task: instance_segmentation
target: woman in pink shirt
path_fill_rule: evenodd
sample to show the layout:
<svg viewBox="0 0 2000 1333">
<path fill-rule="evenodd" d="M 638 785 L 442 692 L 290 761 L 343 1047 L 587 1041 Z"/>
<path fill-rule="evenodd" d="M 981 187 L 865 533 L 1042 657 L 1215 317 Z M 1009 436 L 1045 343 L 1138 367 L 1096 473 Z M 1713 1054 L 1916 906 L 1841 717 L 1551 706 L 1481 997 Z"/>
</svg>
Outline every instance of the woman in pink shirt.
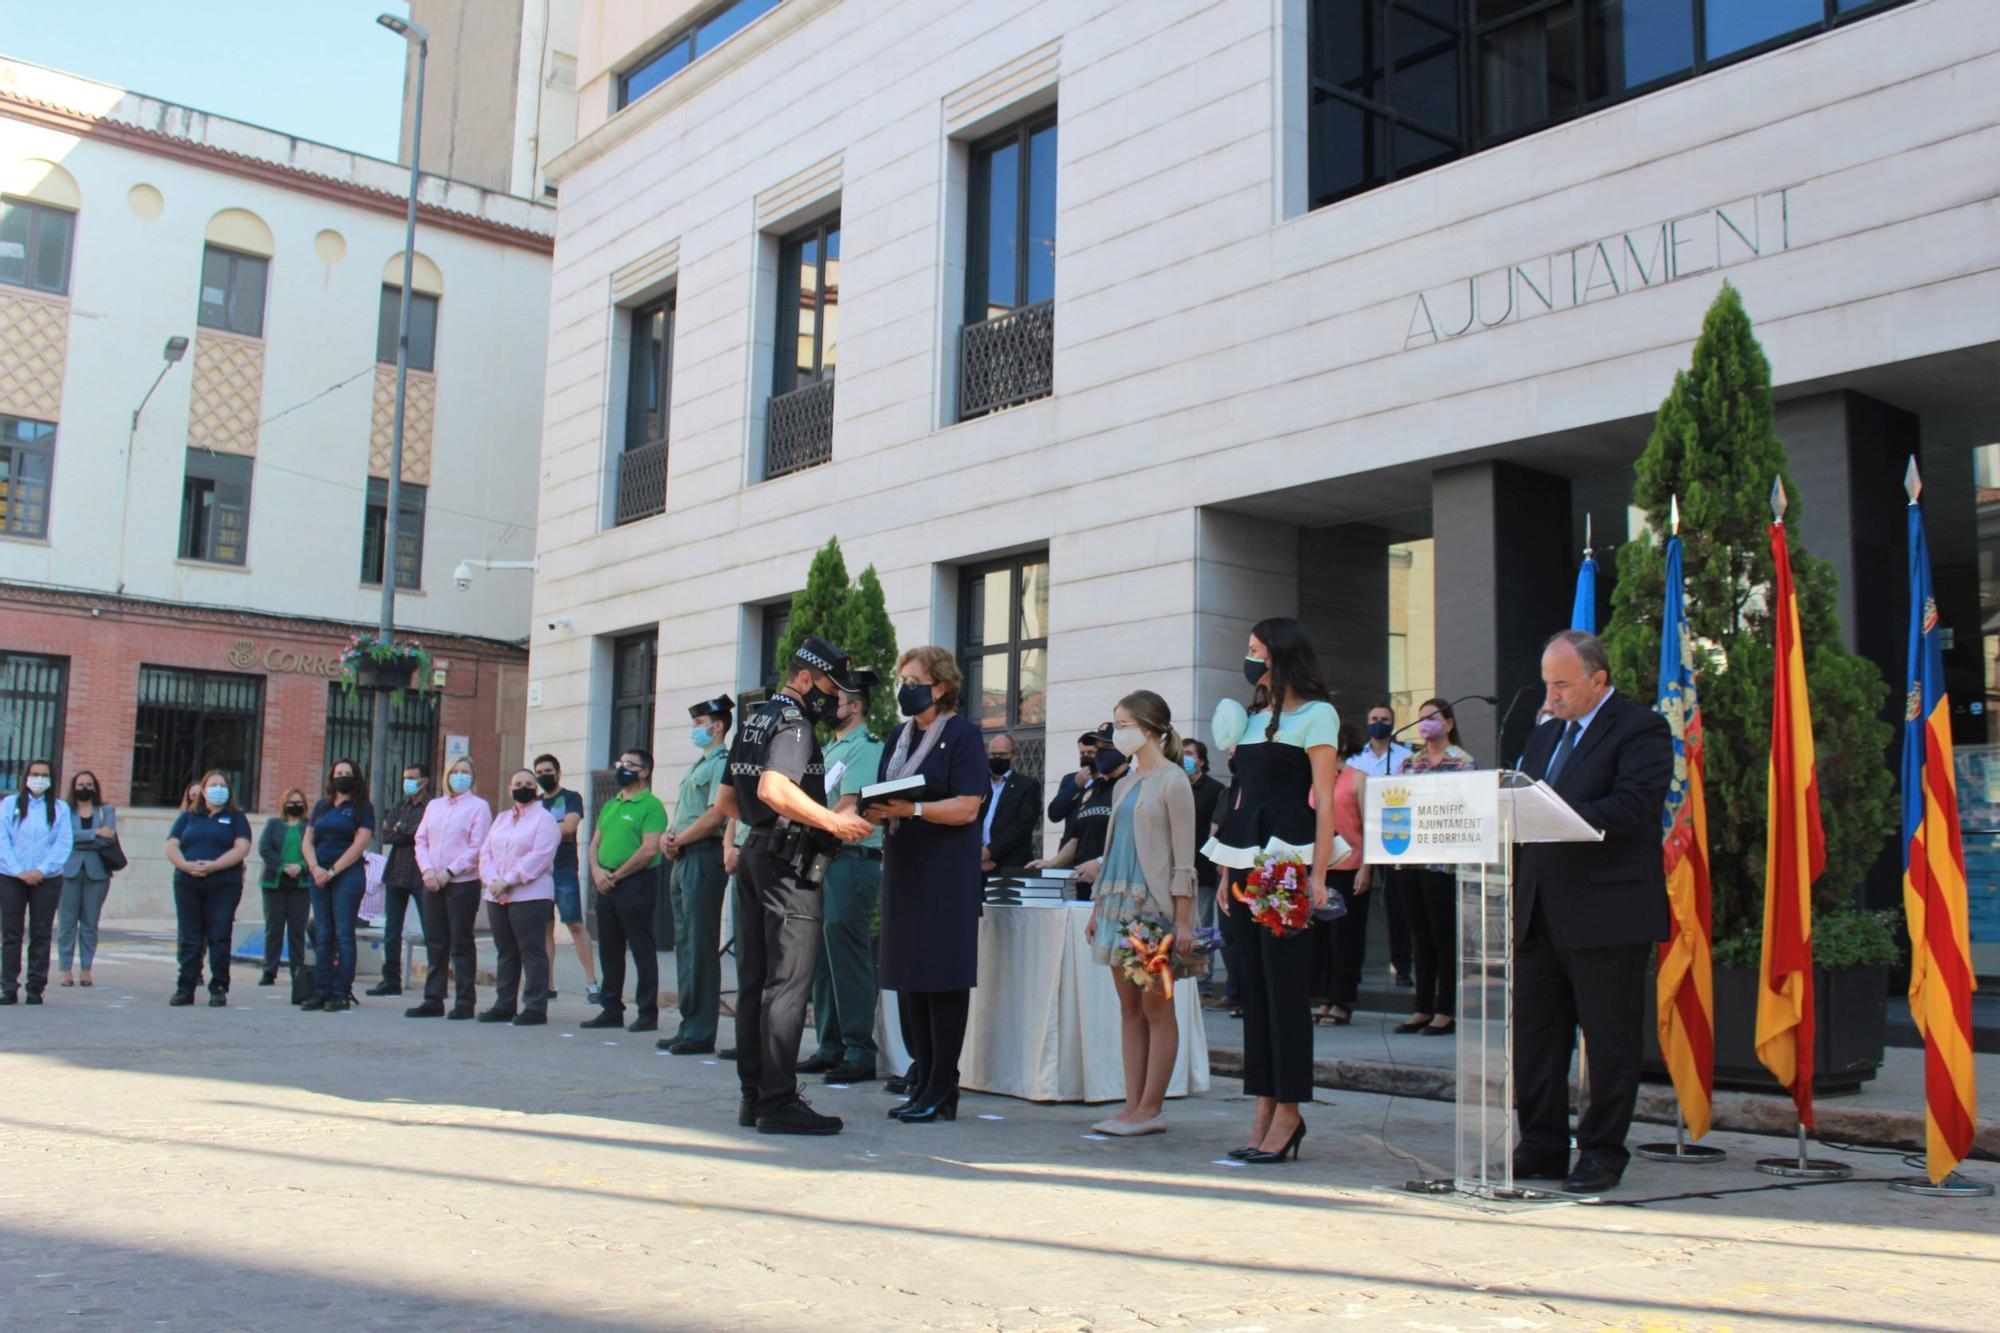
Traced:
<svg viewBox="0 0 2000 1333">
<path fill-rule="evenodd" d="M 562 837 L 558 823 L 541 804 L 534 772 L 521 768 L 509 778 L 510 806 L 493 819 L 480 854 L 480 874 L 489 923 L 498 956 L 495 1003 L 477 1018 L 482 1023 L 510 1022 L 516 1026 L 545 1025 L 549 970 L 546 942 L 554 909 L 553 862 Z"/>
<path fill-rule="evenodd" d="M 478 858 L 493 817 L 486 801 L 473 792 L 474 774 L 470 760 L 462 758 L 452 764 L 446 779 L 447 796 L 427 804 L 415 836 L 414 851 L 425 889 L 420 910 L 429 961 L 423 1002 L 405 1012 L 415 1018 L 446 1016 L 447 962 L 457 977 L 457 1000 L 447 1017 L 462 1020 L 475 1017 L 475 956 L 474 933 L 481 894 Z"/>
</svg>

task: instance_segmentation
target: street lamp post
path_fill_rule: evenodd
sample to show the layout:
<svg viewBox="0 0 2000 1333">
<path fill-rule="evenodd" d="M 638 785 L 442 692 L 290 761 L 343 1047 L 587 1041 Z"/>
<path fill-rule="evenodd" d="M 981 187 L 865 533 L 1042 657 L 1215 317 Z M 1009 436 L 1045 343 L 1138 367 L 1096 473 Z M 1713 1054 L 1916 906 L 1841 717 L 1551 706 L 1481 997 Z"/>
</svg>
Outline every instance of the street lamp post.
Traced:
<svg viewBox="0 0 2000 1333">
<path fill-rule="evenodd" d="M 380 573 L 382 581 L 379 639 L 386 643 L 394 636 L 396 569 L 400 532 L 400 498 L 403 458 L 414 255 L 420 170 L 420 158 L 424 81 L 429 31 L 405 19 L 384 12 L 376 22 L 416 45 L 417 64 L 410 157 L 410 173 L 400 305 L 392 442 Z M 379 803 L 383 794 L 394 790 L 386 781 L 389 692 L 379 690 L 374 693 L 370 767 Z"/>
<path fill-rule="evenodd" d="M 124 483 L 121 494 L 121 519 L 118 532 L 118 550 L 116 567 L 117 591 L 122 595 L 125 585 L 123 561 L 129 517 L 134 453 L 136 446 L 136 432 L 143 409 L 173 366 L 184 358 L 190 340 L 181 334 L 168 337 L 162 351 L 163 366 L 132 414 L 128 429 L 128 439 L 124 460 Z"/>
</svg>

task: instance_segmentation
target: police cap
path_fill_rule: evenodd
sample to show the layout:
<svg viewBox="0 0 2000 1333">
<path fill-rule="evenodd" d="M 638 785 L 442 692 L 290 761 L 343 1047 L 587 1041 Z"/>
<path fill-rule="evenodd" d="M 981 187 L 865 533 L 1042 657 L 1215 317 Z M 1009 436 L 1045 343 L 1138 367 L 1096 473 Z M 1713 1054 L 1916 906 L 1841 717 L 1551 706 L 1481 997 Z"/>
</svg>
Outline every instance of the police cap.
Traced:
<svg viewBox="0 0 2000 1333">
<path fill-rule="evenodd" d="M 808 669 L 826 674 L 838 688 L 851 693 L 859 689 L 852 679 L 850 658 L 819 635 L 811 635 L 799 644 L 792 657 L 792 670 Z"/>
<path fill-rule="evenodd" d="M 690 706 L 689 711 L 690 718 L 698 718 L 704 716 L 729 716 L 732 712 L 735 701 L 726 693 Z"/>
</svg>

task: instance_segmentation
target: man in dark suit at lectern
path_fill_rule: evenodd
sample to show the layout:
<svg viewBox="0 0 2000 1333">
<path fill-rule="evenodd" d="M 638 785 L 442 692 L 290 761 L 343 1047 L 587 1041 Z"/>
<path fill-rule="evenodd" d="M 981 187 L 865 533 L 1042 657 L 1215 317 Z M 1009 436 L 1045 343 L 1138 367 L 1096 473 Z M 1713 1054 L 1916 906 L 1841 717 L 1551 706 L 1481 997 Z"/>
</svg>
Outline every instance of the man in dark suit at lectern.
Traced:
<svg viewBox="0 0 2000 1333">
<path fill-rule="evenodd" d="M 1516 854 L 1514 1005 L 1517 1102 L 1522 1138 L 1514 1154 L 1515 1178 L 1561 1180 L 1567 1192 L 1592 1194 L 1617 1186 L 1630 1156 L 1624 1146 L 1640 1082 L 1648 953 L 1669 931 L 1669 910 L 1664 877 L 1662 818 L 1673 769 L 1672 737 L 1665 718 L 1611 688 L 1605 651 L 1595 637 L 1567 630 L 1549 640 L 1541 662 L 1550 717 L 1533 732 L 1521 758 L 1521 772 L 1543 779 L 1587 822 L 1604 833 L 1602 842 L 1522 844 Z M 1578 1026 L 1586 1040 L 1589 1098 L 1576 1129 L 1577 1160 L 1569 1164 L 1568 1074 Z"/>
</svg>

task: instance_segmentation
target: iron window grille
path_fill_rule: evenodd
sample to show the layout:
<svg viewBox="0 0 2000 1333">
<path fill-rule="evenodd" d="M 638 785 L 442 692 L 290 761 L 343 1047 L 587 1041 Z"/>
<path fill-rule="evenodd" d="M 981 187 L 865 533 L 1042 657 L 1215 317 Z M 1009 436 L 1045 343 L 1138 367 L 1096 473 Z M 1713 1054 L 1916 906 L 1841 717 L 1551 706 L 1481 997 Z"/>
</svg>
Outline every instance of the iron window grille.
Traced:
<svg viewBox="0 0 2000 1333">
<path fill-rule="evenodd" d="M 631 344 L 624 443 L 617 462 L 615 522 L 619 525 L 664 512 L 675 324 L 675 299 L 671 296 L 631 311 Z"/>
<path fill-rule="evenodd" d="M 958 657 L 965 677 L 961 713 L 987 733 L 1005 729 L 1013 736 L 1017 749 L 1016 770 L 1040 781 L 1045 760 L 1049 569 L 1047 553 L 1038 552 L 963 569 L 960 576 L 960 625 Z"/>
<path fill-rule="evenodd" d="M 26 653 L 0 652 L 0 789 L 19 790 L 28 764 L 38 759 L 60 764 L 66 715 L 69 662 L 68 658 Z"/>
<path fill-rule="evenodd" d="M 261 742 L 264 681 L 261 677 L 230 673 L 141 665 L 134 740 L 131 801 L 134 806 L 178 807 L 187 786 L 211 769 L 223 772 L 242 807 L 255 808 Z"/>
<path fill-rule="evenodd" d="M 1058 129 L 1055 111 L 1050 108 L 973 146 L 969 193 L 965 322 L 961 331 L 959 415 L 963 419 L 1051 393 Z"/>
<path fill-rule="evenodd" d="M 780 244 L 778 318 L 772 395 L 767 406 L 765 477 L 773 478 L 830 460 L 835 376 L 837 361 L 841 225 L 837 213 L 783 240 Z"/>
<path fill-rule="evenodd" d="M 387 805 L 402 798 L 401 773 L 410 764 L 423 764 L 434 776 L 438 771 L 438 695 L 432 691 L 405 690 L 390 702 L 385 772 L 372 776 L 377 803 Z M 323 758 L 328 770 L 339 759 L 348 759 L 365 768 L 371 754 L 374 693 L 357 690 L 351 694 L 335 682 L 329 682 Z"/>
</svg>

